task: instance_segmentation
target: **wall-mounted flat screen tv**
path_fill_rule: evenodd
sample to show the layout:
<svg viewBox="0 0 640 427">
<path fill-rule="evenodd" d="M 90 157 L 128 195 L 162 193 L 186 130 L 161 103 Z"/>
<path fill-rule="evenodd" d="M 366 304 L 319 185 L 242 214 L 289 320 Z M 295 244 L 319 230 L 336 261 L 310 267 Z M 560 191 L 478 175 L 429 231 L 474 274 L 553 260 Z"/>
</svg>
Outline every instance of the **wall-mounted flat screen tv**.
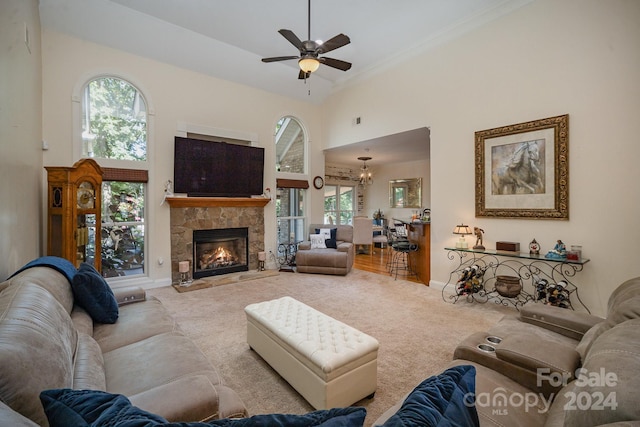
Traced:
<svg viewBox="0 0 640 427">
<path fill-rule="evenodd" d="M 205 141 L 191 138 L 175 137 L 174 152 L 174 192 L 179 193 L 185 193 L 192 197 L 248 197 L 263 194 L 264 148 L 220 142 Z"/>
</svg>

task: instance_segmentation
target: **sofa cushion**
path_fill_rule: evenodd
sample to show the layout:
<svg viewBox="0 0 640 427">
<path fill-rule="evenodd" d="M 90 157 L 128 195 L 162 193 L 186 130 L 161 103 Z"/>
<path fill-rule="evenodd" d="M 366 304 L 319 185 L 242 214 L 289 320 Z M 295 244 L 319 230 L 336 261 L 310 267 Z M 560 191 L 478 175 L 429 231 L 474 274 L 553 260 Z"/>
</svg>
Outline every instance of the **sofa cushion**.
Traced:
<svg viewBox="0 0 640 427">
<path fill-rule="evenodd" d="M 608 313 L 607 319 L 591 328 L 584 336 L 576 348 L 584 361 L 588 354 L 592 345 L 598 337 L 607 331 L 624 322 L 631 319 L 636 319 L 640 318 L 640 294 L 629 299 L 616 304 L 614 310 Z"/>
<path fill-rule="evenodd" d="M 46 424 L 46 418 L 38 397 L 40 392 L 45 389 L 73 386 L 73 357 L 77 347 L 77 333 L 66 310 L 52 294 L 38 284 L 29 283 L 23 275 L 19 283 L 14 283 L 0 293 L 0 358 L 0 400 L 24 416 L 41 425 Z M 50 269 L 43 268 L 34 270 L 49 270 L 54 277 L 59 277 L 69 287 L 62 275 Z"/>
<path fill-rule="evenodd" d="M 103 278 L 91 264 L 87 263 L 82 263 L 78 271 L 73 278 L 72 283 L 72 288 L 76 303 L 87 311 L 94 321 L 100 323 L 115 323 L 118 318 L 118 305 L 112 290 Z"/>
<path fill-rule="evenodd" d="M 154 412 L 170 420 L 175 409 L 170 405 L 163 405 L 163 399 L 150 399 L 148 393 L 156 389 L 164 391 L 161 395 L 168 396 L 182 394 L 179 400 L 183 401 L 182 411 L 189 416 L 188 421 L 216 418 L 217 406 L 210 403 L 219 401 L 219 393 L 217 387 L 221 382 L 219 375 L 206 357 L 191 339 L 179 333 L 164 333 L 103 353 L 106 379 L 108 392 L 126 395 L 139 406 L 146 410 Z M 205 376 L 207 381 L 190 381 L 201 376 Z M 187 382 L 191 388 L 187 387 Z"/>
<path fill-rule="evenodd" d="M 81 307 L 76 304 L 73 309 L 70 315 L 73 323 L 78 332 L 93 336 L 94 326 L 93 320 L 89 314 Z"/>
<path fill-rule="evenodd" d="M 125 396 L 96 391 L 60 389 L 42 391 L 40 398 L 51 427 L 86 426 L 155 427 L 163 426 L 184 427 L 226 426 L 231 427 L 263 427 L 274 426 L 305 427 L 309 426 L 328 427 L 358 427 L 363 425 L 366 412 L 364 408 L 351 407 L 317 411 L 302 415 L 273 414 L 259 415 L 242 419 L 223 419 L 206 422 L 180 423 L 171 423 L 159 416 L 132 406 L 130 402 Z"/>
<path fill-rule="evenodd" d="M 624 322 L 601 334 L 593 343 L 583 363 L 581 370 L 577 372 L 576 379 L 563 389 L 554 402 L 553 407 L 558 410 L 562 409 L 564 416 L 563 425 L 571 427 L 585 427 L 623 421 L 640 419 L 640 377 L 637 372 L 640 361 L 640 319 L 632 319 Z"/>
<path fill-rule="evenodd" d="M 479 421 L 474 402 L 475 384 L 476 367 L 467 365 L 452 367 L 437 376 L 430 377 L 417 386 L 404 401 L 400 409 L 382 425 L 386 427 L 421 426 L 450 426 L 454 425 L 467 426 L 479 426 Z"/>
<path fill-rule="evenodd" d="M 4 403 L 0 401 L 0 421 L 5 425 L 13 427 L 39 427 L 39 425 L 15 411 Z"/>
<path fill-rule="evenodd" d="M 174 319 L 164 305 L 157 299 L 153 297 L 149 297 L 144 301 L 133 304 L 129 304 L 119 307 L 119 312 L 118 321 L 113 324 L 94 324 L 93 329 L 93 336 L 100 346 L 103 353 L 134 343 L 159 334 L 176 331 L 178 327 Z"/>
<path fill-rule="evenodd" d="M 529 388 L 495 370 L 479 364 L 462 360 L 454 360 L 449 366 L 457 366 L 472 365 L 476 368 L 475 385 L 475 406 L 481 426 L 540 426 L 544 425 L 551 402 L 551 399 L 534 392 Z"/>
<path fill-rule="evenodd" d="M 83 333 L 78 333 L 78 344 L 74 361 L 74 371 L 73 388 L 79 389 L 106 390 L 106 383 L 104 367 L 104 362 L 101 350 L 96 341 L 90 336 Z"/>
</svg>

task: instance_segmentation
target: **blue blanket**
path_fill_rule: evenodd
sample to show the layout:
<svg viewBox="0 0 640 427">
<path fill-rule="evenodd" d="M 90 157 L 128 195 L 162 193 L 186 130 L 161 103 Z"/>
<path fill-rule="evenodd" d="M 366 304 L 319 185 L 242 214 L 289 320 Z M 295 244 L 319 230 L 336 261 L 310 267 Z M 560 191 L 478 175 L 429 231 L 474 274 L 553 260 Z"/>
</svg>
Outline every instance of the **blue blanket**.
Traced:
<svg viewBox="0 0 640 427">
<path fill-rule="evenodd" d="M 29 268 L 36 267 L 48 267 L 54 269 L 64 275 L 71 284 L 73 279 L 73 278 L 77 272 L 77 270 L 71 262 L 63 258 L 52 256 L 45 256 L 32 260 L 20 269 L 10 276 L 10 278 Z"/>
</svg>

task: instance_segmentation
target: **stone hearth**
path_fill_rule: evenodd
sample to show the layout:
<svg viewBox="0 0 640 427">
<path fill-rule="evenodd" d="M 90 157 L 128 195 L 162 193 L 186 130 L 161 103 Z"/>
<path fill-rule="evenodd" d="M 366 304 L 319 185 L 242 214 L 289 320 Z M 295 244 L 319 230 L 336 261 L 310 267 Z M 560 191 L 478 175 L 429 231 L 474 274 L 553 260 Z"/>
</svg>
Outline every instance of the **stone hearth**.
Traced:
<svg viewBox="0 0 640 427">
<path fill-rule="evenodd" d="M 179 279 L 178 265 L 179 261 L 189 261 L 193 267 L 193 230 L 232 228 L 247 227 L 249 236 L 249 270 L 258 270 L 258 264 L 257 253 L 264 250 L 264 211 L 263 206 L 244 206 L 240 207 L 226 206 L 184 207 L 185 202 L 173 203 L 169 200 L 171 206 L 170 213 L 171 253 L 172 281 L 177 283 Z"/>
</svg>

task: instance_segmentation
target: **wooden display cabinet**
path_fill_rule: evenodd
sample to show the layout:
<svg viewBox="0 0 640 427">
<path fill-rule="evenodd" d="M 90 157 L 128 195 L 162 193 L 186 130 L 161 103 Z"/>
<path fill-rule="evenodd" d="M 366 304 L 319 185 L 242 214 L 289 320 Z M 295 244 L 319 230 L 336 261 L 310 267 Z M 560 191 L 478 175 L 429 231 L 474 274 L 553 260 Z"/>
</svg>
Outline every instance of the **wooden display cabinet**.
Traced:
<svg viewBox="0 0 640 427">
<path fill-rule="evenodd" d="M 84 261 L 93 264 L 97 270 L 101 272 L 101 191 L 103 170 L 93 159 L 81 159 L 71 167 L 45 167 L 48 174 L 47 231 L 47 254 L 67 259 L 77 267 Z"/>
</svg>

